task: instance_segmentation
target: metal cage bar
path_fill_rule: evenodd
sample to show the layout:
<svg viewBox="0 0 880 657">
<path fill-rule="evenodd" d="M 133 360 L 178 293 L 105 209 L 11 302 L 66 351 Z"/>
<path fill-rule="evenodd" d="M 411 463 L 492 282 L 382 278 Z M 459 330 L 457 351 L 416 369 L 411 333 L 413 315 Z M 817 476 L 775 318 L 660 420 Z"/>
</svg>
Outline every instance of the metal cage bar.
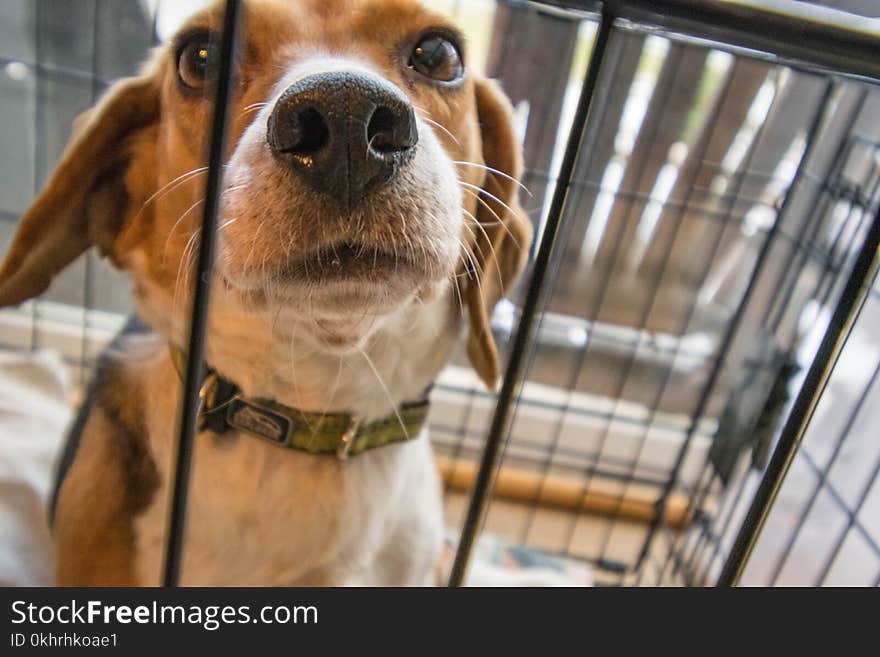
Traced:
<svg viewBox="0 0 880 657">
<path fill-rule="evenodd" d="M 880 62 L 875 55 L 880 32 L 868 22 L 841 11 L 790 0 L 634 0 L 535 0 L 535 4 L 540 4 L 595 13 L 606 9 L 621 19 L 681 32 L 694 37 L 730 44 L 735 47 L 770 55 L 784 63 L 806 63 L 826 71 L 874 80 L 880 79 Z"/>
<path fill-rule="evenodd" d="M 491 491 L 492 480 L 496 473 L 499 457 L 509 424 L 510 414 L 522 378 L 524 359 L 531 336 L 545 277 L 549 266 L 579 151 L 579 145 L 586 127 L 614 19 L 611 14 L 603 14 L 567 143 L 547 221 L 537 254 L 503 382 L 478 472 L 449 580 L 449 585 L 455 587 L 463 585 L 474 544 Z"/>
<path fill-rule="evenodd" d="M 541 253 L 551 253 L 568 191 L 572 184 L 569 157 L 576 130 L 582 131 L 586 128 L 576 122 L 582 118 L 584 94 L 593 91 L 600 67 L 594 59 L 602 56 L 614 22 L 619 19 L 644 22 L 686 32 L 690 35 L 721 41 L 738 48 L 757 48 L 779 60 L 789 60 L 846 75 L 880 77 L 880 68 L 862 65 L 870 51 L 876 48 L 877 34 L 857 31 L 841 12 L 817 11 L 816 17 L 825 20 L 824 24 L 799 21 L 797 10 L 804 8 L 791 2 L 779 2 L 760 9 L 741 3 L 717 2 L 641 2 L 609 1 L 602 3 L 568 2 L 536 3 L 592 11 L 601 10 L 599 33 L 585 83 L 575 120 L 560 170 L 559 183 L 550 206 L 547 228 L 550 233 L 543 236 L 512 346 L 510 358 L 481 461 L 479 474 L 473 490 L 450 581 L 455 587 L 463 583 L 470 554 L 490 496 L 493 474 L 497 472 L 499 455 L 509 428 L 511 406 L 522 376 L 523 359 L 532 331 L 547 264 L 541 261 Z M 749 301 L 751 291 L 769 254 L 776 235 L 782 233 L 778 220 L 765 238 L 748 286 L 726 331 L 712 372 L 704 387 L 691 426 L 691 436 L 706 406 L 730 344 Z M 796 180 L 806 177 L 805 165 L 830 103 L 833 85 L 827 84 L 819 110 L 815 114 Z M 648 553 L 661 513 L 662 505 L 658 503 L 649 534 L 637 561 L 640 565 Z M 679 450 L 671 481 L 667 482 L 661 499 L 671 491 L 687 450 L 687 444 Z M 777 487 L 785 475 L 785 470 L 771 468 L 765 474 L 765 481 Z M 750 539 L 753 545 L 760 528 L 747 523 Z M 759 496 L 753 504 L 768 509 L 773 500 L 761 501 Z M 796 418 L 801 409 L 796 405 L 789 420 Z M 844 296 L 838 303 L 838 310 L 847 303 Z M 826 48 L 838 48 L 829 54 Z M 821 49 L 826 55 L 815 55 Z M 784 214 L 784 206 L 776 215 Z M 718 583 L 725 584 L 724 575 Z"/>
<path fill-rule="evenodd" d="M 178 586 L 182 562 L 187 500 L 196 420 L 200 404 L 200 389 L 204 367 L 204 351 L 211 278 L 214 262 L 214 251 L 227 132 L 229 102 L 234 72 L 233 68 L 240 4 L 240 0 L 226 0 L 210 146 L 209 163 L 196 278 L 190 323 L 185 375 L 179 423 L 179 435 L 173 469 L 174 473 L 167 531 L 163 581 L 165 586 Z"/>
<path fill-rule="evenodd" d="M 688 570 L 699 563 L 702 556 L 710 543 L 709 536 L 709 528 L 704 525 L 701 529 L 698 539 L 694 541 L 689 555 L 673 566 L 673 573 L 678 572 L 683 565 Z M 713 477 L 707 477 L 711 472 L 711 465 L 707 460 L 702 466 L 700 480 L 707 480 L 706 484 L 699 489 L 697 493 L 691 501 L 693 509 L 700 508 L 709 493 Z M 788 287 L 783 293 L 783 302 L 779 304 L 778 312 L 773 313 L 773 308 L 768 306 L 763 316 L 762 325 L 770 325 L 777 329 L 784 309 L 793 292 L 792 287 Z M 827 290 L 822 298 L 824 302 L 828 302 L 831 292 L 829 287 L 824 285 L 835 265 L 829 260 L 823 266 L 820 278 L 813 291 L 813 297 L 817 297 L 824 286 Z M 808 230 L 815 235 L 818 231 L 821 213 L 814 210 L 808 221 Z M 808 251 L 801 250 L 799 261 L 794 268 L 796 273 L 793 279 L 800 275 L 807 263 Z M 837 246 L 843 234 L 846 223 L 836 232 L 832 245 L 832 249 Z M 824 202 L 818 205 L 826 210 L 830 198 L 826 197 Z M 785 357 L 788 361 L 793 358 L 792 350 L 789 350 Z M 664 570 L 671 565 L 672 553 L 664 566 Z M 726 524 L 720 534 L 726 533 Z M 773 320 L 769 319 L 771 314 L 774 314 Z M 847 249 L 852 246 L 848 244 Z M 716 551 L 718 546 L 716 542 Z"/>
<path fill-rule="evenodd" d="M 701 393 L 689 427 L 686 441 L 677 454 L 672 476 L 664 488 L 663 495 L 669 495 L 676 483 L 686 454 L 687 446 L 692 439 L 699 421 L 706 411 L 711 393 L 715 386 L 749 304 L 754 290 L 769 256 L 792 196 L 789 192 L 778 212 L 773 225 L 764 238 L 755 265 L 749 277 L 747 285 L 726 330 L 711 370 Z M 806 147 L 793 180 L 792 187 L 796 185 L 803 175 L 818 135 L 829 110 L 833 88 L 829 82 L 827 86 L 808 132 Z M 639 556 L 639 564 L 643 561 L 647 554 L 654 534 L 657 530 L 660 518 L 658 513 L 652 521 L 650 531 L 650 536 Z"/>
<path fill-rule="evenodd" d="M 867 294 L 878 263 L 878 248 L 880 244 L 880 209 L 878 209 L 825 333 L 820 346 L 783 428 L 772 458 L 749 508 L 747 515 L 737 534 L 735 541 L 717 583 L 720 587 L 737 584 L 794 457 L 816 405 L 860 309 L 862 301 Z"/>
</svg>

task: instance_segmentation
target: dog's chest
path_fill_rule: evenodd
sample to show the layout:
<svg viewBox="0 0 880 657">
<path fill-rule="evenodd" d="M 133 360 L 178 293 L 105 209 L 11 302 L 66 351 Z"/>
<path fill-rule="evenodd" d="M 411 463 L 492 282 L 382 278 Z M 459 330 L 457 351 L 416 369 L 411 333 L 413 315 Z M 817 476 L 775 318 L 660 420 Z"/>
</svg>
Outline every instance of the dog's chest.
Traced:
<svg viewBox="0 0 880 657">
<path fill-rule="evenodd" d="M 182 581 L 186 584 L 230 585 L 344 584 L 366 571 L 398 524 L 397 516 L 421 497 L 408 475 L 430 457 L 425 436 L 409 444 L 381 448 L 343 462 L 329 456 L 315 456 L 279 447 L 249 436 L 231 431 L 219 437 L 205 433 L 196 439 L 190 483 Z M 167 488 L 165 484 L 146 513 L 136 521 L 139 576 L 146 582 L 156 582 L 159 575 L 166 517 Z M 157 446 L 157 462 L 170 463 L 166 449 Z M 164 467 L 162 479 L 166 483 L 168 471 Z"/>
</svg>

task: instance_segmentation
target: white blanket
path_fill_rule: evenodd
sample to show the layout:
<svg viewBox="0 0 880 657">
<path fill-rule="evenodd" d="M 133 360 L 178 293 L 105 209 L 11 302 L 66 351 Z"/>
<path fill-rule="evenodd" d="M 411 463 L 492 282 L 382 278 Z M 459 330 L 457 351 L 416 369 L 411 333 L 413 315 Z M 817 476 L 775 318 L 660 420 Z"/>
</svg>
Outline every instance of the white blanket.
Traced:
<svg viewBox="0 0 880 657">
<path fill-rule="evenodd" d="M 45 504 L 50 494 L 55 463 L 66 428 L 71 418 L 71 410 L 68 402 L 69 380 L 68 369 L 56 352 L 38 351 L 32 353 L 0 350 L 0 586 L 26 586 L 49 585 L 51 581 L 51 545 Z"/>
</svg>

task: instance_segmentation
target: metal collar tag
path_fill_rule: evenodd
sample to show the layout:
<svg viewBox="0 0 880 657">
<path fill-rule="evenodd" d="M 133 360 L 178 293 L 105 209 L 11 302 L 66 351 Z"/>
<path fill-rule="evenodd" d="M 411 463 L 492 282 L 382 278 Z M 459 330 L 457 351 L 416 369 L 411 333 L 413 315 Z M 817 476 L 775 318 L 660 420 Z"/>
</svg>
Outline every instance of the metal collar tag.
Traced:
<svg viewBox="0 0 880 657">
<path fill-rule="evenodd" d="M 291 419 L 281 414 L 243 399 L 236 398 L 230 401 L 226 413 L 226 420 L 229 426 L 264 439 L 279 445 L 285 445 L 289 442 L 293 428 Z"/>
</svg>

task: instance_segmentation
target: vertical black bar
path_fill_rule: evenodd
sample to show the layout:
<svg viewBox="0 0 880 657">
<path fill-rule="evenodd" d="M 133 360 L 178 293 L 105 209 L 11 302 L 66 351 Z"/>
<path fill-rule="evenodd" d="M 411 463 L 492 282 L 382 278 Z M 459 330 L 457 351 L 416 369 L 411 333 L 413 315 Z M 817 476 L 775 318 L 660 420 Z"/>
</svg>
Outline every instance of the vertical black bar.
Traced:
<svg viewBox="0 0 880 657">
<path fill-rule="evenodd" d="M 806 269 L 812 257 L 810 251 L 817 240 L 825 216 L 832 201 L 838 200 L 839 196 L 827 190 L 827 180 L 835 180 L 842 175 L 839 170 L 847 159 L 850 146 L 841 144 L 833 158 L 834 163 L 814 199 L 810 217 L 804 225 L 807 237 L 793 243 L 794 254 L 792 260 L 799 256 L 798 264 L 792 264 L 794 275 L 790 277 L 792 284 L 781 283 L 779 296 L 767 308 L 760 323 L 771 333 L 777 331 L 794 296 L 796 281 Z M 839 248 L 845 253 L 851 252 L 863 225 L 870 217 L 866 214 L 859 219 L 850 239 L 840 248 L 841 241 L 849 225 L 850 218 L 843 222 L 826 250 L 828 255 L 821 262 L 823 267 L 810 297 L 819 300 L 820 305 L 826 305 L 832 293 L 831 284 L 825 285 L 837 271 L 844 268 L 845 259 L 836 264 L 833 255 Z M 721 548 L 720 540 L 713 541 L 710 536 L 712 530 L 710 524 L 704 524 L 690 554 L 681 562 L 689 569 L 701 563 L 704 551 L 713 543 L 711 562 L 717 557 Z M 701 508 L 710 491 L 712 480 L 711 476 L 706 485 L 689 501 L 688 510 Z M 732 511 L 722 524 L 718 537 L 725 536 L 733 517 Z M 794 342 L 785 351 L 784 358 L 788 361 L 794 360 L 795 346 Z M 701 467 L 701 480 L 711 469 L 711 464 L 707 456 Z M 744 478 L 739 482 L 739 489 L 733 496 L 738 497 L 748 479 Z M 867 95 L 863 95 L 859 108 L 850 117 L 858 116 Z M 720 511 L 716 517 L 721 518 Z"/>
<path fill-rule="evenodd" d="M 612 15 L 603 11 L 596 40 L 583 84 L 546 222 L 511 350 L 510 358 L 475 482 L 449 580 L 449 585 L 453 587 L 463 586 L 473 547 L 490 493 L 504 439 L 508 430 L 511 410 L 521 382 L 524 360 L 531 338 L 544 280 L 547 273 L 579 152 L 579 146 L 585 130 L 601 68 L 614 20 Z"/>
<path fill-rule="evenodd" d="M 745 289 L 719 343 L 718 351 L 702 389 L 690 421 L 683 444 L 679 449 L 668 481 L 657 501 L 648 534 L 637 562 L 640 567 L 649 552 L 655 535 L 659 527 L 664 504 L 674 488 L 701 420 L 709 404 L 717 382 L 726 366 L 727 357 L 739 333 L 741 324 L 749 307 L 751 299 L 778 238 L 782 231 L 782 224 L 789 212 L 795 189 L 804 178 L 816 144 L 831 111 L 835 86 L 833 81 L 828 81 L 818 107 L 807 131 L 805 148 L 790 186 L 773 224 L 762 243 Z M 748 157 L 752 156 L 768 123 L 769 114 L 752 143 Z M 691 513 L 698 508 L 694 504 L 699 495 L 695 492 L 691 497 L 685 513 Z M 742 178 L 728 213 L 733 214 L 737 194 L 742 185 Z"/>
<path fill-rule="evenodd" d="M 579 146 L 581 152 L 593 152 L 599 145 L 600 135 L 611 110 L 610 85 L 616 80 L 622 53 L 627 49 L 628 34 L 620 38 L 607 56 L 611 57 L 602 77 L 601 86 L 592 92 L 599 95 L 590 110 L 589 121 Z M 591 172 L 585 171 L 581 180 L 573 181 L 569 204 L 569 212 L 574 212 L 571 219 L 562 226 L 555 240 L 563 242 L 563 249 L 572 248 L 572 240 L 580 242 L 582 235 L 575 235 L 576 229 L 585 230 L 590 220 L 578 227 L 576 218 L 583 212 L 584 199 L 593 197 L 593 203 L 601 191 L 601 180 L 596 180 L 591 188 Z M 542 479 L 539 489 L 529 502 L 531 507 L 523 528 L 521 542 L 526 543 L 541 509 L 538 498 L 549 474 L 553 459 L 559 447 L 566 414 L 570 408 L 569 402 L 563 402 L 555 408 L 556 418 L 550 444 L 544 449 L 544 456 L 539 467 Z M 564 251 L 555 260 L 545 277 L 544 287 L 555 291 L 567 256 Z M 575 388 L 581 369 L 581 361 L 589 340 L 579 352 L 577 360 L 563 389 L 571 391 Z M 584 316 L 590 327 L 598 314 L 601 299 L 584 308 Z M 526 372 L 531 372 L 538 351 L 533 347 L 524 366 Z M 544 314 L 539 314 L 534 334 L 541 335 L 546 318 Z M 602 297 L 610 282 L 611 268 L 600 286 Z M 584 454 L 585 462 L 598 461 L 599 455 L 598 450 L 594 450 L 594 455 Z M 556 181 L 554 177 L 546 175 L 543 182 L 546 190 Z M 512 413 L 511 424 L 516 423 L 519 411 L 519 404 Z M 563 549 L 570 553 L 571 540 L 567 540 Z M 576 514 L 572 521 L 571 536 L 576 528 Z M 544 301 L 543 309 L 547 308 L 549 301 Z M 534 243 L 531 250 L 536 250 Z"/>
<path fill-rule="evenodd" d="M 657 296 L 690 207 L 696 188 L 691 184 L 680 206 L 666 250 L 661 259 L 655 281 L 650 285 L 649 298 L 638 325 L 640 329 L 645 330 L 657 300 Z M 692 436 L 696 434 L 700 416 L 694 415 L 678 458 L 661 490 L 661 494 L 654 503 L 653 521 L 646 534 L 637 561 L 627 568 L 641 570 L 644 559 L 663 514 L 666 500 L 677 477 L 677 467 L 682 464 Z M 704 273 L 700 274 L 701 280 L 705 280 L 718 253 L 732 216 L 740 190 L 745 183 L 748 166 L 761 139 L 762 132 L 758 132 L 750 146 L 741 171 L 735 174 L 736 190 L 730 194 L 730 206 L 723 217 L 720 212 L 715 220 L 719 223 L 718 234 L 705 259 Z M 613 397 L 614 403 L 596 449 L 597 456 L 586 473 L 582 495 L 586 496 L 599 465 L 599 460 L 610 435 L 611 426 L 616 415 L 619 402 L 635 364 L 642 339 L 638 338 L 625 366 L 621 382 Z M 652 426 L 674 372 L 673 365 L 679 354 L 681 346 L 680 340 L 672 351 L 670 363 L 650 405 L 649 419 L 643 423 L 637 451 L 629 464 L 630 477 L 635 472 Z M 698 179 L 706 153 L 714 137 L 714 127 L 712 132 L 702 136 L 693 150 L 693 158 L 697 164 L 691 173 L 692 183 Z M 724 102 L 730 93 L 730 82 L 736 69 L 731 68 L 724 90 L 716 101 L 707 121 L 714 124 L 724 107 Z M 695 297 L 684 315 L 681 326 L 688 327 L 698 307 Z M 601 543 L 599 558 L 603 560 L 613 529 L 612 525 L 607 528 Z M 617 517 L 625 494 L 625 488 L 611 517 Z M 568 540 L 572 541 L 574 527 L 570 526 Z M 617 260 L 618 254 L 614 253 L 613 262 Z M 623 240 L 624 235 L 622 231 L 619 240 Z"/>
<path fill-rule="evenodd" d="M 185 381 L 183 390 L 179 437 L 172 483 L 172 497 L 166 534 L 166 548 L 163 581 L 164 586 L 175 586 L 179 583 L 194 432 L 199 400 L 198 395 L 202 377 L 204 344 L 211 279 L 213 267 L 216 224 L 222 180 L 230 91 L 233 79 L 234 55 L 240 0 L 226 0 L 217 87 L 211 136 L 208 177 L 205 192 L 205 201 L 196 281 L 192 308 Z"/>
<path fill-rule="evenodd" d="M 770 576 L 768 585 L 772 587 L 776 586 L 789 557 L 803 530 L 822 491 L 827 485 L 831 471 L 841 455 L 844 445 L 861 413 L 880 372 L 880 363 L 879 361 L 869 381 L 864 387 L 846 421 L 836 437 L 832 451 L 825 464 L 817 475 L 815 483 L 800 513 L 797 521 L 777 559 Z M 829 569 L 837 550 L 830 555 L 825 569 L 825 573 Z"/>
<path fill-rule="evenodd" d="M 812 415 L 813 411 L 841 349 L 852 320 L 858 311 L 865 287 L 869 281 L 880 244 L 880 209 L 878 209 L 819 347 L 783 428 L 770 462 L 764 474 L 716 584 L 718 586 L 732 586 L 736 585 L 752 552 Z"/>
</svg>

